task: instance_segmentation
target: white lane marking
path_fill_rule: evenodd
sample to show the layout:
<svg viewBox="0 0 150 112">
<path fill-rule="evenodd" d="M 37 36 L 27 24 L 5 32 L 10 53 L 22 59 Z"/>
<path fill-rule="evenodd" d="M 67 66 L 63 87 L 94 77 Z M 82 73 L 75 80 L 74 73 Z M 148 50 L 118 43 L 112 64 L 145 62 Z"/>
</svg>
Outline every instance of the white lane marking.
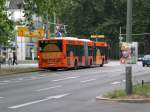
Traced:
<svg viewBox="0 0 150 112">
<path fill-rule="evenodd" d="M 114 85 L 119 84 L 122 82 L 116 81 L 110 84 Z"/>
<path fill-rule="evenodd" d="M 17 78 L 19 79 L 15 79 L 21 81 L 25 79 L 23 78 Z"/>
<path fill-rule="evenodd" d="M 56 86 L 47 88 L 44 88 L 36 90 L 38 92 L 44 91 L 57 88 L 63 87 L 60 85 Z"/>
<path fill-rule="evenodd" d="M 122 70 L 106 70 L 99 72 L 99 71 L 95 73 L 101 73 L 112 72 L 110 73 L 115 72 L 122 72 Z M 116 76 L 115 74 L 114 76 Z"/>
<path fill-rule="evenodd" d="M 58 99 L 66 96 L 69 95 L 68 93 L 66 94 L 62 94 L 54 96 L 50 96 L 43 99 L 29 102 L 17 105 L 9 107 L 7 108 L 14 109 L 15 109 L 27 106 L 34 104 L 35 104 L 49 100 L 54 99 Z"/>
<path fill-rule="evenodd" d="M 23 78 L 19 78 L 20 79 L 17 79 L 21 81 L 25 79 Z"/>
<path fill-rule="evenodd" d="M 123 82 L 126 82 L 126 80 L 123 80 Z"/>
<path fill-rule="evenodd" d="M 81 81 L 81 83 L 92 82 L 90 81 L 95 81 L 97 79 L 91 79 L 87 80 Z"/>
<path fill-rule="evenodd" d="M 35 80 L 39 78 L 35 76 L 31 76 L 30 78 L 29 76 L 30 80 Z"/>
<path fill-rule="evenodd" d="M 12 81 L 8 80 L 2 80 L 4 81 L 0 81 L 0 82 L 5 83 L 10 83 Z"/>
<path fill-rule="evenodd" d="M 39 77 L 46 77 L 46 75 L 39 75 Z"/>
<path fill-rule="evenodd" d="M 4 85 L 9 83 L 0 83 L 0 85 Z"/>
<path fill-rule="evenodd" d="M 68 77 L 61 79 L 52 80 L 52 81 L 57 82 L 57 81 L 61 81 L 69 79 L 73 79 L 78 78 L 81 76 L 78 76 L 74 77 Z"/>
</svg>

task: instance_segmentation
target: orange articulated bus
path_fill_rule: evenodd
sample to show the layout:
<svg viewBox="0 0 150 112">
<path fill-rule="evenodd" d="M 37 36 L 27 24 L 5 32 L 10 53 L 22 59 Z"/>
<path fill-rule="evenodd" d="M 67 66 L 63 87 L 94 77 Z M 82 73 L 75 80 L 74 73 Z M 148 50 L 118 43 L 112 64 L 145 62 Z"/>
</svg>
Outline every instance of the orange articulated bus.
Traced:
<svg viewBox="0 0 150 112">
<path fill-rule="evenodd" d="M 107 44 L 104 42 L 96 42 L 86 39 L 81 39 L 70 37 L 65 37 L 63 38 L 59 38 L 43 39 L 38 41 L 38 60 L 39 68 L 50 69 L 54 70 L 55 69 L 69 68 L 88 67 L 94 65 L 98 65 L 103 66 L 107 58 Z"/>
</svg>

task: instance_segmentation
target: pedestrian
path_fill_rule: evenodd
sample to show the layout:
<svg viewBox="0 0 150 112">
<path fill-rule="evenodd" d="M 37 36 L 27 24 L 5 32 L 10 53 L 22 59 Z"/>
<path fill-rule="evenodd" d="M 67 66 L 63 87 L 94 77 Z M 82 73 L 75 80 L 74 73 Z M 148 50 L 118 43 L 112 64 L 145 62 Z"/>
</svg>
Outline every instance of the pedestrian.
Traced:
<svg viewBox="0 0 150 112">
<path fill-rule="evenodd" d="M 11 54 L 9 54 L 8 61 L 8 65 L 11 65 L 12 63 L 12 58 Z"/>
<path fill-rule="evenodd" d="M 61 37 L 63 35 L 58 31 L 55 33 L 56 37 Z"/>
<path fill-rule="evenodd" d="M 33 47 L 31 50 L 31 55 L 33 61 L 35 58 L 34 51 Z"/>
<path fill-rule="evenodd" d="M 17 66 L 18 62 L 17 64 L 17 58 L 15 52 L 13 54 L 13 65 L 16 64 Z"/>
<path fill-rule="evenodd" d="M 3 63 L 6 64 L 6 57 L 7 56 L 3 55 Z"/>
</svg>

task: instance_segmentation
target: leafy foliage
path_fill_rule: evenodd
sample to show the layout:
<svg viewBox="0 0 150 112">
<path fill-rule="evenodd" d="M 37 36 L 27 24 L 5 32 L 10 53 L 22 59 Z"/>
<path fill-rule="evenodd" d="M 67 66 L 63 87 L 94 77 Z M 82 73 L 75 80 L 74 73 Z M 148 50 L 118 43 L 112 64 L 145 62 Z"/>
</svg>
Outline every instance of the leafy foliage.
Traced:
<svg viewBox="0 0 150 112">
<path fill-rule="evenodd" d="M 61 11 L 62 11 L 64 3 L 63 0 L 25 0 L 24 3 L 24 11 L 26 19 L 26 22 L 28 26 L 33 26 L 33 19 L 32 17 L 34 14 L 42 18 L 42 23 L 46 23 L 47 22 L 47 18 L 49 23 L 50 22 L 52 21 L 52 16 L 53 18 L 54 13 L 57 13 L 58 17 L 59 16 Z"/>
<path fill-rule="evenodd" d="M 62 14 L 61 19 L 64 23 L 69 25 L 69 34 L 72 35 L 72 34 L 77 35 L 89 37 L 92 34 L 103 34 L 108 38 L 110 46 L 111 46 L 111 57 L 116 58 L 119 56 L 119 50 L 118 46 L 119 38 L 119 30 L 120 26 L 122 29 L 122 33 L 125 34 L 126 32 L 126 24 L 127 0 L 76 0 L 71 0 L 73 1 L 73 5 L 68 5 L 66 9 Z M 135 34 L 140 33 L 149 32 L 150 24 L 150 12 L 149 14 L 150 8 L 150 1 L 148 0 L 133 0 L 133 33 Z M 146 53 L 150 52 L 150 40 L 149 35 L 142 35 L 138 36 L 133 36 L 133 41 L 137 41 L 143 43 L 147 43 L 145 49 L 146 47 Z M 145 51 L 141 49 L 140 51 Z M 125 41 L 125 37 L 124 35 L 124 39 Z"/>
<path fill-rule="evenodd" d="M 115 90 L 112 92 L 110 92 L 104 95 L 104 97 L 114 99 L 112 98 L 118 99 L 116 98 L 121 98 L 134 99 L 138 99 L 149 98 L 150 96 L 150 84 L 148 81 L 146 84 L 145 82 L 143 86 L 139 84 L 133 86 L 133 94 L 129 96 L 126 94 L 125 90 L 119 89 L 121 90 Z"/>
<path fill-rule="evenodd" d="M 133 29 L 134 27 L 133 31 L 137 33 L 149 33 L 150 29 L 149 31 L 150 27 L 150 12 L 149 14 L 150 10 L 150 1 L 148 0 L 135 0 L 134 3 L 135 4 L 134 9 L 135 12 L 133 18 L 134 22 L 133 20 Z M 142 35 L 138 36 L 134 36 L 134 39 L 137 41 L 139 41 L 140 47 L 139 51 L 140 51 L 141 54 L 149 54 L 150 52 L 150 35 Z"/>
<path fill-rule="evenodd" d="M 14 26 L 12 25 L 14 25 L 12 21 L 8 19 L 8 17 L 6 11 L 5 4 L 6 0 L 0 0 L 0 45 L 1 45 L 5 46 L 9 44 L 8 41 L 9 40 L 10 41 L 14 40 L 14 33 L 15 35 L 14 30 Z"/>
<path fill-rule="evenodd" d="M 41 0 L 25 0 L 26 4 L 29 8 L 25 8 L 25 12 L 31 12 L 25 16 L 27 17 L 31 16 L 34 13 L 41 17 L 42 17 L 43 22 L 45 22 L 48 16 L 49 22 L 53 20 L 52 18 L 54 13 L 56 13 L 58 18 L 61 23 L 68 25 L 67 30 L 69 36 L 76 36 L 89 38 L 91 34 L 104 34 L 107 38 L 109 41 L 110 46 L 111 50 L 110 55 L 114 58 L 118 58 L 119 54 L 119 32 L 120 26 L 122 29 L 122 33 L 125 34 L 126 32 L 126 24 L 127 0 Z M 150 26 L 150 12 L 149 14 L 150 8 L 150 1 L 148 0 L 133 0 L 133 33 L 140 33 L 149 32 Z M 150 40 L 149 35 L 143 35 L 141 36 L 133 36 L 133 41 L 139 41 L 141 45 L 145 46 L 146 44 L 145 50 L 139 50 L 146 53 L 150 53 Z M 125 37 L 124 35 L 124 39 L 125 41 Z"/>
</svg>

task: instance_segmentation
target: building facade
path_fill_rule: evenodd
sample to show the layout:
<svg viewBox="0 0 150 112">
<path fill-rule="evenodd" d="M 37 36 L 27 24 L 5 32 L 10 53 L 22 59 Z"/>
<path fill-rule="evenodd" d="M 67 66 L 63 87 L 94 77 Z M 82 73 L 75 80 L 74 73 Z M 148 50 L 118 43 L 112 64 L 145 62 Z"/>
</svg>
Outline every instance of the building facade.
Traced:
<svg viewBox="0 0 150 112">
<path fill-rule="evenodd" d="M 36 16 L 37 15 L 32 15 L 35 27 L 38 29 L 32 32 L 31 32 L 24 26 L 16 26 L 16 38 L 13 43 L 13 52 L 15 52 L 17 56 L 17 59 L 22 61 L 25 60 L 35 60 L 37 57 L 37 42 L 39 38 L 44 37 L 44 32 L 43 28 L 39 28 L 42 26 L 42 20 L 41 18 Z M 6 6 L 8 7 L 8 15 L 10 15 L 9 18 L 10 19 L 16 22 L 22 21 L 26 20 L 25 19 L 23 11 L 23 4 L 24 4 L 23 0 L 7 0 Z"/>
</svg>

